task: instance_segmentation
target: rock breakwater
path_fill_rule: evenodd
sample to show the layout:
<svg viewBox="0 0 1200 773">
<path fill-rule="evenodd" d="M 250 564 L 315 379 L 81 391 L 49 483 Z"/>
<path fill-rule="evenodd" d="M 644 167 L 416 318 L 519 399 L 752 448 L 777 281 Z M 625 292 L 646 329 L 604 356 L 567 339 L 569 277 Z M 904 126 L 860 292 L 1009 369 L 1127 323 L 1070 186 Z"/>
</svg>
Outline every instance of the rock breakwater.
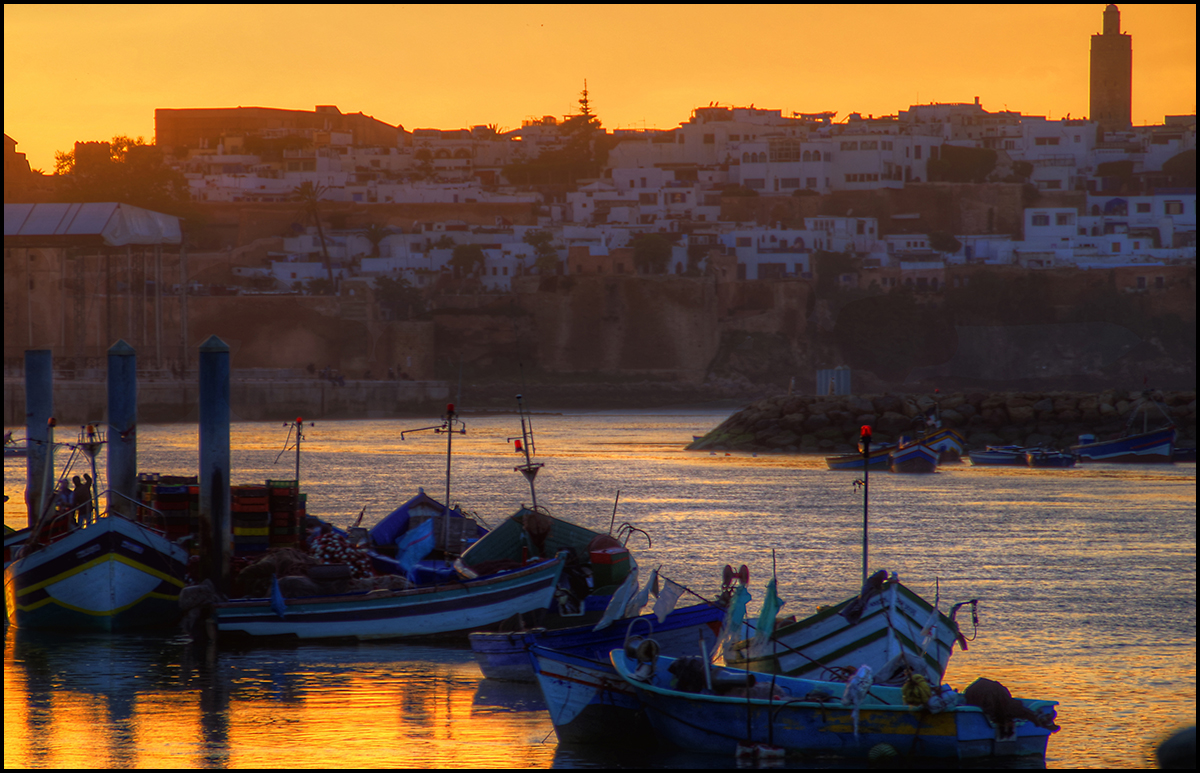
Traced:
<svg viewBox="0 0 1200 773">
<path fill-rule="evenodd" d="M 1077 443 L 1079 434 L 1090 433 L 1102 438 L 1120 434 L 1134 416 L 1140 429 L 1142 412 L 1147 411 L 1150 428 L 1164 425 L 1168 417 L 1177 426 L 1181 443 L 1194 446 L 1196 438 L 1196 391 L 1153 392 L 1161 412 L 1139 391 L 1108 390 L 1098 393 L 1074 392 L 1040 392 L 858 395 L 846 396 L 776 396 L 761 400 L 740 411 L 688 447 L 693 450 L 739 450 L 790 453 L 821 452 L 844 453 L 855 451 L 862 424 L 872 426 L 874 443 L 894 442 L 901 434 L 912 434 L 919 422 L 936 405 L 944 425 L 961 431 L 971 449 L 1007 444 L 1064 448 Z"/>
</svg>

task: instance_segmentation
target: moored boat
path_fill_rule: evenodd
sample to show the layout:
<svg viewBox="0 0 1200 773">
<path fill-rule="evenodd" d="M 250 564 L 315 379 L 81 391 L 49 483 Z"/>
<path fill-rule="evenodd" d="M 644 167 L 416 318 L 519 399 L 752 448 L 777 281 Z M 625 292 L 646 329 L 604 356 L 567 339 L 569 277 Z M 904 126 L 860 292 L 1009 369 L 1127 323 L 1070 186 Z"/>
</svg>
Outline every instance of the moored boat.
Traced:
<svg viewBox="0 0 1200 773">
<path fill-rule="evenodd" d="M 1011 756 L 1045 756 L 1049 736 L 1058 730 L 1054 700 L 1013 699 L 1001 685 L 994 691 L 982 680 L 962 694 L 941 686 L 892 687 L 871 685 L 868 669 L 860 673 L 863 679 L 850 685 L 779 676 L 768 679 L 741 670 L 713 668 L 665 657 L 646 663 L 617 648 L 609 657 L 618 674 L 636 693 L 657 736 L 684 750 L 733 756 L 746 749 L 811 755 L 824 754 L 861 758 L 884 756 L 963 758 Z M 970 702 L 988 702 L 988 712 Z M 986 693 L 987 699 L 980 701 L 971 694 Z M 702 675 L 691 673 L 694 664 Z"/>
<path fill-rule="evenodd" d="M 1124 433 L 1119 437 L 1103 440 L 1096 439 L 1094 435 L 1080 435 L 1079 444 L 1070 447 L 1070 451 L 1082 462 L 1141 463 L 1172 463 L 1174 447 L 1178 432 L 1168 410 L 1161 402 L 1161 395 L 1152 390 L 1145 390 L 1137 400 L 1133 408 L 1129 413 Z M 1158 413 L 1156 421 L 1166 421 L 1165 426 L 1150 430 L 1152 409 Z M 1139 415 L 1141 419 L 1141 432 L 1136 432 L 1134 426 Z"/>
<path fill-rule="evenodd" d="M 1173 425 L 1152 431 L 1124 436 L 1109 440 L 1097 441 L 1089 436 L 1080 436 L 1081 443 L 1070 447 L 1071 452 L 1082 462 L 1143 463 L 1169 463 L 1173 461 L 1173 447 L 1178 433 Z"/>
<path fill-rule="evenodd" d="M 18 628 L 110 631 L 169 625 L 179 617 L 178 598 L 184 583 L 188 553 L 160 532 L 115 514 L 106 514 L 82 526 L 71 525 L 71 513 L 53 520 L 38 534 L 18 532 L 10 537 L 22 543 L 5 567 L 6 610 L 9 622 Z"/>
<path fill-rule="evenodd" d="M 1026 449 L 1020 446 L 1012 445 L 1008 446 L 987 446 L 983 451 L 971 451 L 970 460 L 973 466 L 1027 466 Z"/>
<path fill-rule="evenodd" d="M 439 636 L 484 629 L 516 615 L 547 607 L 553 598 L 565 559 L 559 556 L 538 560 L 523 568 L 501 571 L 473 579 L 457 579 L 444 583 L 401 590 L 380 589 L 316 597 L 241 599 L 214 604 L 214 614 L 218 632 L 223 635 L 258 637 L 286 636 L 304 639 L 342 638 L 373 639 Z"/>
<path fill-rule="evenodd" d="M 902 438 L 896 449 L 892 452 L 890 469 L 894 473 L 932 473 L 937 471 L 940 456 L 939 452 L 928 445 L 922 440 L 907 442 Z"/>
<path fill-rule="evenodd" d="M 965 650 L 967 641 L 960 633 L 956 620 L 957 610 L 971 601 L 955 605 L 948 616 L 893 577 L 889 579 L 886 571 L 881 570 L 870 577 L 859 595 L 822 609 L 815 615 L 778 627 L 767 640 L 748 639 L 737 643 L 725 651 L 725 662 L 730 666 L 768 673 L 776 673 L 828 681 L 845 681 L 859 666 L 868 665 L 878 674 L 878 681 L 890 681 L 907 669 L 920 673 L 933 684 L 943 678 L 956 641 Z"/>
<path fill-rule="evenodd" d="M 1032 468 L 1070 468 L 1076 466 L 1076 458 L 1074 454 L 1067 452 L 1044 448 L 1027 449 L 1025 456 L 1028 466 Z"/>
<path fill-rule="evenodd" d="M 864 462 L 862 453 L 854 453 L 825 457 L 829 470 L 849 471 L 864 470 Z M 892 454 L 895 449 L 895 444 L 884 444 L 870 450 L 867 463 L 872 470 L 886 470 L 890 468 Z"/>
<path fill-rule="evenodd" d="M 616 619 L 609 627 L 597 631 L 592 624 L 552 630 L 543 629 L 521 632 L 478 632 L 470 634 L 469 639 L 481 671 L 485 677 L 513 681 L 535 681 L 535 674 L 529 654 L 530 648 L 535 645 L 583 656 L 602 661 L 610 650 L 622 644 L 631 628 L 643 634 L 653 633 L 653 638 L 666 654 L 694 654 L 699 652 L 701 640 L 711 652 L 725 616 L 725 606 L 716 603 L 705 602 L 674 609 L 659 623 L 654 613 Z"/>
</svg>

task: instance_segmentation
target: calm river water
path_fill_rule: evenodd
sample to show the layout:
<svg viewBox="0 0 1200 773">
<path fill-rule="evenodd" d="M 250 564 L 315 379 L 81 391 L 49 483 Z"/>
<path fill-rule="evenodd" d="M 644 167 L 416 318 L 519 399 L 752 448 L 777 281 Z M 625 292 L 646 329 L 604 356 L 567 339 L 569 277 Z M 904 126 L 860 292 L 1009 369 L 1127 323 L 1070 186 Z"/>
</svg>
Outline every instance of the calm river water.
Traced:
<svg viewBox="0 0 1200 773">
<path fill-rule="evenodd" d="M 871 568 L 896 570 L 905 583 L 932 600 L 938 582 L 943 604 L 979 597 L 980 627 L 969 651 L 954 653 L 946 680 L 961 689 L 980 675 L 999 680 L 1020 696 L 1058 699 L 1061 732 L 1049 740 L 1048 767 L 1152 768 L 1154 745 L 1173 730 L 1196 720 L 1196 466 L 1095 465 L 1069 470 L 986 469 L 963 464 L 929 476 L 871 475 Z M 638 767 L 735 766 L 732 759 L 558 747 L 537 689 L 483 680 L 468 649 L 386 643 L 290 646 L 241 650 L 194 648 L 175 633 L 111 636 L 52 636 L 7 632 L 4 644 L 4 762 L 6 767 Z M 826 471 L 822 457 L 686 452 L 685 444 L 723 421 L 728 411 L 534 415 L 539 459 L 548 464 L 538 481 L 538 501 L 557 515 L 603 531 L 615 520 L 647 531 L 629 541 L 638 562 L 706 594 L 717 591 L 724 564 L 750 566 L 753 615 L 775 562 L 785 614 L 805 615 L 857 592 L 861 577 L 862 497 L 851 474 Z M 423 432 L 401 440 L 399 431 L 435 423 L 419 420 L 327 422 L 306 429 L 301 476 L 311 513 L 347 526 L 364 506 L 370 524 L 423 487 L 439 501 L 445 494 L 445 436 Z M 467 435 L 455 435 L 451 498 L 495 525 L 530 496 L 508 438 L 521 433 L 515 415 L 466 415 Z M 280 454 L 288 431 L 276 423 L 236 423 L 232 429 L 234 483 L 293 478 L 295 454 Z M 197 429 L 191 425 L 139 426 L 139 470 L 192 476 L 197 468 Z M 24 460 L 5 459 L 6 523 L 23 526 Z"/>
</svg>

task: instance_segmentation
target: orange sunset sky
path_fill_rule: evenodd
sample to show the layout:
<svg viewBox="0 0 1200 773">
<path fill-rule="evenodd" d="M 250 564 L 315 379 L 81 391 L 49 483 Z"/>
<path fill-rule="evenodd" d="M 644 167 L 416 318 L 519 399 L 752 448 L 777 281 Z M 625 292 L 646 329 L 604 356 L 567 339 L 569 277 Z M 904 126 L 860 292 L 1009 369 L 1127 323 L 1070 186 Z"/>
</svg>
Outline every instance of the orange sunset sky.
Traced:
<svg viewBox="0 0 1200 773">
<path fill-rule="evenodd" d="M 803 111 L 890 115 L 917 103 L 981 101 L 986 110 L 1008 109 L 1054 118 L 1087 116 L 1090 35 L 1100 32 L 1104 5 L 612 6 L 470 6 L 288 5 L 244 6 L 4 5 L 5 129 L 35 168 L 53 171 L 53 154 L 80 140 L 105 140 L 117 134 L 154 137 L 154 108 L 261 106 L 310 110 L 317 104 L 331 104 L 409 128 L 459 128 L 488 123 L 516 129 L 526 117 L 572 113 L 586 77 L 593 109 L 607 128 L 670 128 L 688 119 L 691 109 L 712 103 Z M 1160 123 L 1165 115 L 1196 113 L 1196 9 L 1194 5 L 1121 5 L 1122 29 L 1133 37 L 1133 123 Z"/>
</svg>

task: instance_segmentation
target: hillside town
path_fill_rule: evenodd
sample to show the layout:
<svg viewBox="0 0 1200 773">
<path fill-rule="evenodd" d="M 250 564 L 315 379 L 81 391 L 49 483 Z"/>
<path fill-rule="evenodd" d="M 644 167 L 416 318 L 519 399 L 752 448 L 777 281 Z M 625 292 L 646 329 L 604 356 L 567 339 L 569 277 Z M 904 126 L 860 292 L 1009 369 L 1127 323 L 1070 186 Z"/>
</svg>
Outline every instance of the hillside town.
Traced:
<svg viewBox="0 0 1200 773">
<path fill-rule="evenodd" d="M 527 118 L 519 128 L 408 129 L 324 104 L 310 111 L 258 107 L 157 109 L 154 143 L 78 142 L 55 176 L 31 171 L 15 139 L 5 136 L 5 362 L 25 347 L 79 338 L 87 326 L 104 327 L 110 337 L 124 329 L 160 342 L 162 296 L 337 297 L 339 313 L 363 320 L 403 321 L 440 308 L 478 308 L 528 287 L 546 291 L 546 277 L 680 277 L 721 283 L 794 282 L 823 298 L 831 289 L 869 294 L 908 289 L 930 304 L 989 270 L 1009 279 L 1026 274 L 1107 271 L 1121 293 L 1191 292 L 1194 319 L 1196 240 L 1195 115 L 1170 115 L 1154 126 L 1132 126 L 1130 41 L 1111 5 L 1092 44 L 1091 116 L 1058 118 L 988 110 L 982 102 L 919 104 L 886 116 L 822 112 L 785 114 L 781 109 L 711 103 L 697 108 L 673 130 L 605 130 L 585 83 L 574 115 Z M 55 242 L 76 209 L 106 202 L 71 197 L 91 175 L 135 162 L 175 175 L 181 247 L 156 244 L 154 276 L 147 268 L 145 239 L 117 248 L 119 277 L 100 259 L 102 236 Z M 71 273 L 126 300 L 126 320 L 107 302 L 103 323 L 53 311 L 69 303 Z M 99 348 L 78 344 L 79 356 L 98 357 Z M 181 302 L 182 342 L 187 345 L 186 303 Z M 51 261 L 35 264 L 34 247 L 47 253 Z M 370 370 L 370 357 L 343 369 Z M 27 285 L 34 300 L 9 296 Z M 46 286 L 33 280 L 46 270 Z"/>
</svg>

